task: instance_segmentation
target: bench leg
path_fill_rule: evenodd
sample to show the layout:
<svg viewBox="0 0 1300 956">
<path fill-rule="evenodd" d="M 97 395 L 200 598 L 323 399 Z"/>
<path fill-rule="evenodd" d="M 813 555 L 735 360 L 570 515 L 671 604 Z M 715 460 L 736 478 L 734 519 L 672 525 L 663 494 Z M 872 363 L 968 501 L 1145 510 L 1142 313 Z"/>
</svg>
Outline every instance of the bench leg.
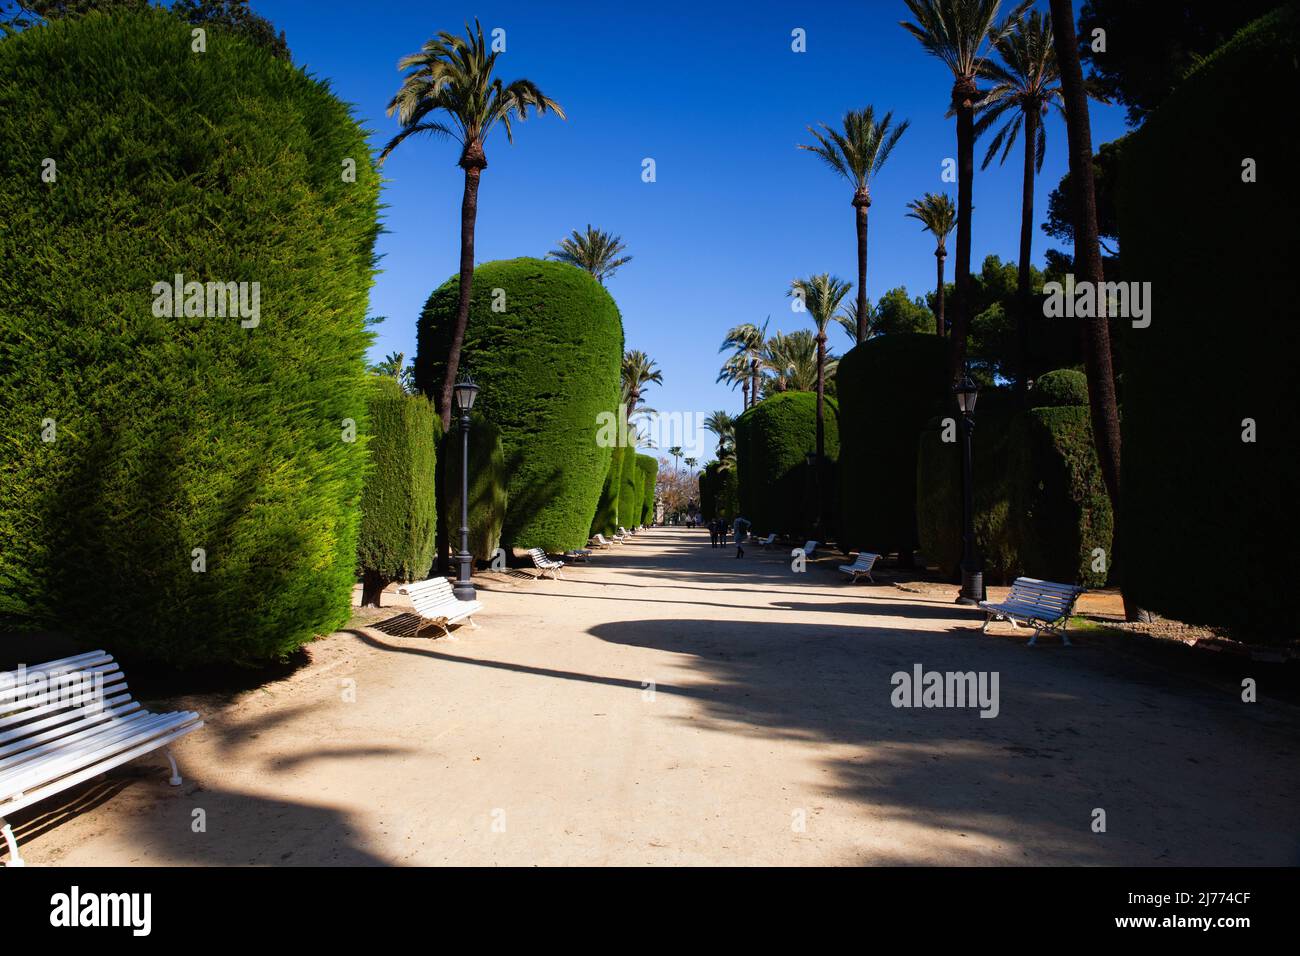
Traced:
<svg viewBox="0 0 1300 956">
<path fill-rule="evenodd" d="M 994 615 L 991 612 L 986 615 L 986 620 L 982 627 L 982 633 L 986 634 L 988 626 L 992 623 Z"/>
<path fill-rule="evenodd" d="M 1041 631 L 1039 627 L 1035 626 L 1033 635 L 1028 642 L 1027 646 L 1035 646 L 1038 637 Z"/>
<path fill-rule="evenodd" d="M 164 754 L 170 766 L 171 772 L 171 776 L 168 783 L 172 786 L 181 786 L 183 781 L 178 769 L 178 766 L 171 748 L 169 747 L 164 749 Z"/>
<path fill-rule="evenodd" d="M 466 618 L 467 622 L 470 624 L 471 628 L 476 630 L 480 628 L 473 619 L 472 615 Z"/>
<path fill-rule="evenodd" d="M 10 859 L 6 866 L 9 867 L 21 867 L 25 866 L 25 862 L 19 853 L 17 843 L 11 827 L 4 818 L 0 817 L 0 834 L 2 834 L 10 855 Z"/>
</svg>

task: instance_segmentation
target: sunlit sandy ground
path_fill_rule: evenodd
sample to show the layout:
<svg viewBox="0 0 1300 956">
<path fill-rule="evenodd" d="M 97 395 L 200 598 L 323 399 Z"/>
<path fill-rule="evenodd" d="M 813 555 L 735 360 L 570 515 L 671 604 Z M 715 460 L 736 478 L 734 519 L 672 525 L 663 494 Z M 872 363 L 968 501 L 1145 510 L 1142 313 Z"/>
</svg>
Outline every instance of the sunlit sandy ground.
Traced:
<svg viewBox="0 0 1300 956">
<path fill-rule="evenodd" d="M 498 574 L 482 577 L 480 629 L 459 628 L 453 638 L 405 637 L 360 624 L 312 644 L 307 666 L 256 690 L 165 701 L 201 710 L 209 726 L 181 744 L 184 787 L 168 788 L 161 759 L 149 758 L 11 820 L 32 865 L 241 864 L 1300 864 L 1300 711 L 1260 690 L 1260 703 L 1242 703 L 1239 686 L 1251 663 L 1217 681 L 1162 670 L 1083 637 L 1070 649 L 1048 638 L 1034 649 L 1004 624 L 981 636 L 978 613 L 883 583 L 851 586 L 835 575 L 833 557 L 796 574 L 785 551 L 712 551 L 704 531 L 653 530 L 552 582 Z M 920 663 L 925 670 L 997 672 L 999 716 L 983 720 L 974 709 L 901 709 L 891 705 L 891 675 Z M 389 593 L 383 613 L 362 618 L 377 624 L 402 612 L 401 599 Z M 1105 812 L 1105 832 L 1093 832 L 1097 809 Z"/>
</svg>

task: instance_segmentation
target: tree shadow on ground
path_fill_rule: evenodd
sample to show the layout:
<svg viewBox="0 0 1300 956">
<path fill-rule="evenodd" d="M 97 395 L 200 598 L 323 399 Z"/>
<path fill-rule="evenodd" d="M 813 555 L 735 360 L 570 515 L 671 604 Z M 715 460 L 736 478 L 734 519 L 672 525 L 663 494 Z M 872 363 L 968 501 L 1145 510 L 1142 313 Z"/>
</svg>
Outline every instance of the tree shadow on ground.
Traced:
<svg viewBox="0 0 1300 956">
<path fill-rule="evenodd" d="M 685 691 L 701 705 L 701 712 L 682 718 L 692 729 L 830 744 L 824 763 L 830 793 L 860 805 L 878 821 L 902 826 L 916 837 L 915 851 L 863 855 L 864 862 L 905 862 L 1163 865 L 1293 865 L 1300 861 L 1300 804 L 1295 797 L 1300 778 L 1294 767 L 1278 777 L 1277 756 L 1294 752 L 1295 720 L 1274 727 L 1228 699 L 1107 656 L 1099 648 L 1025 648 L 1022 640 L 991 640 L 964 629 L 948 633 L 830 623 L 811 613 L 806 624 L 671 618 L 598 624 L 588 632 L 601 639 L 687 658 L 679 670 L 656 676 L 657 693 Z M 894 675 L 920 664 L 925 671 L 996 672 L 999 676 L 998 716 L 982 719 L 977 708 L 904 708 L 893 706 Z M 1096 808 L 1107 811 L 1108 833 L 1091 831 Z M 1268 772 L 1275 787 L 1265 794 L 1253 781 Z"/>
</svg>

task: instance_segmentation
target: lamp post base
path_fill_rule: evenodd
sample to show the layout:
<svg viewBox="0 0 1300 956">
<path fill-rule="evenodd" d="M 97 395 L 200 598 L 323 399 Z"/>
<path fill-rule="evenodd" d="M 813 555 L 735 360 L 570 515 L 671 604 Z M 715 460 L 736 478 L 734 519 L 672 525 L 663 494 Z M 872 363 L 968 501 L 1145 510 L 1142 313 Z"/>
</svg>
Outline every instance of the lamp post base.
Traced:
<svg viewBox="0 0 1300 956">
<path fill-rule="evenodd" d="M 984 586 L 982 572 L 963 569 L 961 591 L 955 603 L 966 606 L 977 606 L 980 601 L 984 599 Z"/>
<path fill-rule="evenodd" d="M 476 590 L 471 582 L 470 575 L 472 556 L 464 551 L 456 556 L 459 569 L 458 577 L 453 586 L 453 594 L 459 601 L 471 601 L 476 600 Z"/>
</svg>

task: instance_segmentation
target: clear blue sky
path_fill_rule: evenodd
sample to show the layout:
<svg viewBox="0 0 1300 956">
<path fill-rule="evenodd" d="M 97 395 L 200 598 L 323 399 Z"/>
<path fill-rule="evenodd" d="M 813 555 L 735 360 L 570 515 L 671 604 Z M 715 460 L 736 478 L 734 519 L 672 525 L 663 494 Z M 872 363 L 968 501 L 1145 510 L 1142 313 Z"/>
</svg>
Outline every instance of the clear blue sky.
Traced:
<svg viewBox="0 0 1300 956">
<path fill-rule="evenodd" d="M 462 5 L 385 0 L 364 4 L 327 0 L 253 0 L 253 7 L 285 31 L 296 62 L 329 81 L 372 130 L 376 150 L 398 129 L 384 108 L 400 81 L 395 62 L 439 29 L 460 32 L 466 19 L 506 29 L 507 50 L 497 63 L 502 78 L 528 77 L 565 108 L 567 121 L 549 115 L 517 125 L 512 147 L 498 128 L 489 141 L 479 203 L 476 260 L 543 255 L 571 230 L 590 224 L 622 235 L 634 257 L 608 284 L 624 316 L 627 346 L 646 350 L 663 368 L 664 387 L 651 387 L 646 400 L 659 411 L 740 411 L 740 393 L 715 383 L 722 335 L 733 324 L 772 317 L 772 328 L 788 331 L 807 324 L 807 316 L 792 313 L 785 293 L 791 278 L 825 270 L 856 281 L 856 250 L 850 186 L 796 144 L 810 141 L 804 127 L 870 104 L 912 124 L 872 188 L 867 292 L 871 299 L 900 284 L 915 296 L 934 283 L 933 241 L 905 216 L 905 203 L 927 191 L 957 191 L 940 180 L 942 160 L 955 155 L 955 121 L 944 118 L 952 77 L 897 24 L 908 15 L 902 0 L 647 4 L 499 2 Z M 387 316 L 372 354 L 414 353 L 416 316 L 430 291 L 457 271 L 462 177 L 455 143 L 430 138 L 406 142 L 386 164 L 381 270 L 372 294 L 371 314 Z M 976 268 L 988 253 L 1013 261 L 1018 245 L 1021 167 L 1019 148 L 1005 166 L 978 172 L 984 145 L 977 143 L 973 259 Z M 1049 118 L 1047 156 L 1036 190 L 1036 223 L 1042 222 L 1048 194 L 1068 167 L 1063 123 Z M 1092 105 L 1093 146 L 1124 133 L 1122 108 Z M 807 33 L 807 53 L 791 52 L 791 31 L 799 26 Z M 1051 239 L 1035 228 L 1034 261 L 1040 265 Z M 656 159 L 657 183 L 640 179 L 645 156 Z M 848 342 L 837 330 L 830 341 L 842 353 Z"/>
</svg>

